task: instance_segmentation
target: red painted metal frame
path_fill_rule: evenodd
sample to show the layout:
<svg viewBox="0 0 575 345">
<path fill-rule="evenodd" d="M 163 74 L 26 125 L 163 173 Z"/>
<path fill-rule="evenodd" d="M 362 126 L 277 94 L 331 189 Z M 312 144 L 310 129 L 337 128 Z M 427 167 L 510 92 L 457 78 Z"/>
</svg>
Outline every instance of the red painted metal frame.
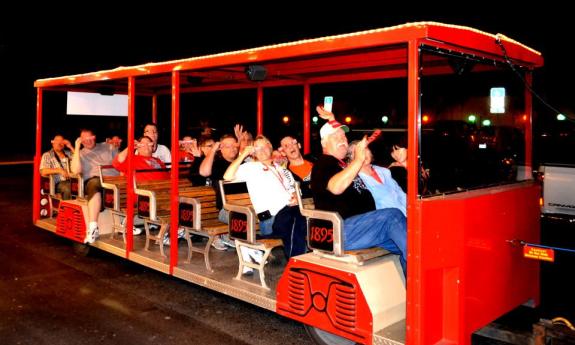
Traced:
<svg viewBox="0 0 575 345">
<path fill-rule="evenodd" d="M 442 197 L 419 200 L 420 216 L 413 222 L 418 231 L 416 240 L 422 245 L 409 254 L 412 260 L 408 269 L 411 278 L 408 282 L 408 344 L 470 344 L 473 332 L 518 306 L 531 300 L 537 303 L 539 296 L 539 262 L 522 258 L 522 247 L 510 245 L 510 240 L 518 239 L 539 242 L 539 186 L 531 182 L 460 193 Z M 414 241 L 412 232 L 409 241 Z"/>
<path fill-rule="evenodd" d="M 179 131 L 180 109 L 180 72 L 176 70 L 172 72 L 172 112 L 171 145 L 172 158 L 171 179 L 171 195 L 177 197 L 172 197 L 170 207 L 171 211 L 170 238 L 171 242 L 170 251 L 170 265 L 169 270 L 170 274 L 173 274 L 173 268 L 177 265 L 178 259 L 178 220 L 179 188 Z"/>
<path fill-rule="evenodd" d="M 36 117 L 36 145 L 35 149 L 33 177 L 34 178 L 33 182 L 32 201 L 33 199 L 32 216 L 33 223 L 37 222 L 40 216 L 40 175 L 39 170 L 42 152 L 41 150 L 42 130 L 42 114 L 43 88 L 39 87 L 37 90 Z"/>
<path fill-rule="evenodd" d="M 424 289 L 421 283 L 421 269 L 422 259 L 420 255 L 422 246 L 421 229 L 416 222 L 420 215 L 420 211 L 418 207 L 418 169 L 408 169 L 407 181 L 408 185 L 407 190 L 407 248 L 408 256 L 407 261 L 408 265 L 407 272 L 407 330 L 406 338 L 407 344 L 421 344 L 421 330 L 423 326 L 423 319 L 421 314 L 420 303 Z M 421 123 L 420 114 L 420 91 L 419 68 L 419 40 L 413 40 L 408 43 L 408 117 L 407 121 L 408 127 L 408 166 L 417 168 L 419 155 L 418 148 Z"/>
<path fill-rule="evenodd" d="M 309 154 L 311 151 L 311 126 L 310 103 L 310 83 L 304 83 L 303 111 L 303 139 L 304 145 L 303 150 L 304 154 Z"/>
<path fill-rule="evenodd" d="M 127 208 L 126 229 L 126 257 L 129 258 L 130 253 L 133 249 L 133 232 L 128 230 L 133 228 L 134 208 L 135 201 L 134 188 L 133 180 L 134 182 L 133 156 L 135 135 L 134 136 L 135 124 L 135 111 L 136 89 L 136 81 L 134 77 L 128 77 L 128 110 L 127 133 L 127 148 L 129 153 L 127 156 L 127 170 L 126 175 L 127 185 Z"/>
<path fill-rule="evenodd" d="M 264 127 L 263 118 L 264 117 L 263 110 L 263 88 L 260 84 L 257 89 L 257 131 L 256 129 L 257 135 L 262 135 L 263 133 L 263 125 Z"/>
</svg>

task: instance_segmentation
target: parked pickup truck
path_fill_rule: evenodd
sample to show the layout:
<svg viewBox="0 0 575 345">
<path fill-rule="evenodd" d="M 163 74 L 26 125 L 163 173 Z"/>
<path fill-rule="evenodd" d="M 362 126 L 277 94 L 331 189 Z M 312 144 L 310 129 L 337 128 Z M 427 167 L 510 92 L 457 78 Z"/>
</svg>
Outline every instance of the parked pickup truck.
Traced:
<svg viewBox="0 0 575 345">
<path fill-rule="evenodd" d="M 543 216 L 564 216 L 568 218 L 572 221 L 575 221 L 575 165 L 551 164 L 544 164 L 539 167 L 539 173 L 543 183 L 543 200 L 541 210 Z"/>
</svg>

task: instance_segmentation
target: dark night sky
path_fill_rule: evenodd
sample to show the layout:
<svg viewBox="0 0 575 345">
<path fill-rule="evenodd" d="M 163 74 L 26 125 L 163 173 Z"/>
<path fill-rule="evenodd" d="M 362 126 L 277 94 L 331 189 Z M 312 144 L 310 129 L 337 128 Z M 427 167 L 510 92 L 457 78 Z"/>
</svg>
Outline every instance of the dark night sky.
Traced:
<svg viewBox="0 0 575 345">
<path fill-rule="evenodd" d="M 28 11 L 12 12 L 4 11 L 0 16 L 0 67 L 2 71 L 0 102 L 4 122 L 19 130 L 11 132 L 23 143 L 9 150 L 32 155 L 35 111 L 35 92 L 32 81 L 41 78 L 87 72 L 155 61 L 188 57 L 270 44 L 389 26 L 416 21 L 435 21 L 469 26 L 492 33 L 500 32 L 543 53 L 546 66 L 535 75 L 535 89 L 557 108 L 568 113 L 575 111 L 571 83 L 575 74 L 570 65 L 573 60 L 572 34 L 575 33 L 569 11 L 554 6 L 552 15 L 546 15 L 538 8 L 505 9 L 476 2 L 460 2 L 448 9 L 431 8 L 419 9 L 414 4 L 410 10 L 389 12 L 381 9 L 387 2 L 371 2 L 368 6 L 359 1 L 350 1 L 345 8 L 333 2 L 321 9 L 315 9 L 292 2 L 287 3 L 271 2 L 260 5 L 244 1 L 231 8 L 218 3 L 212 8 L 197 8 L 196 2 L 187 2 L 185 9 L 167 6 L 167 2 L 160 2 L 152 6 L 137 6 L 133 13 L 100 3 L 100 10 L 77 10 L 73 8 L 35 7 L 32 14 Z M 0 160 L 8 154 L 4 145 L 0 152 Z M 456 10 L 461 14 L 446 14 L 448 10 Z M 77 12 L 64 16 L 70 10 Z"/>
</svg>

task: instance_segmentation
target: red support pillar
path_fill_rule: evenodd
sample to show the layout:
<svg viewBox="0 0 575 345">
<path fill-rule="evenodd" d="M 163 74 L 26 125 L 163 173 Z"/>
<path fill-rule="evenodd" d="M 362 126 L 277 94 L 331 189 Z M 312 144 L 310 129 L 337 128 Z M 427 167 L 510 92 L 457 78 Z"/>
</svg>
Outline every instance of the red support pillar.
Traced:
<svg viewBox="0 0 575 345">
<path fill-rule="evenodd" d="M 157 124 L 157 95 L 153 95 L 152 98 L 152 122 L 156 124 Z"/>
<path fill-rule="evenodd" d="M 126 258 L 129 258 L 129 254 L 133 249 L 133 232 L 131 231 L 133 228 L 134 202 L 135 204 L 134 184 L 131 182 L 134 181 L 133 156 L 135 135 L 134 136 L 135 116 L 135 91 L 136 83 L 134 77 L 128 77 L 128 110 L 127 133 L 127 145 L 128 149 L 127 162 L 127 170 L 126 175 L 127 187 L 126 234 Z"/>
<path fill-rule="evenodd" d="M 407 250 L 408 254 L 407 261 L 408 265 L 407 284 L 407 297 L 406 344 L 423 344 L 422 330 L 423 323 L 420 304 L 423 300 L 422 272 L 422 268 L 420 262 L 422 246 L 422 236 L 418 217 L 419 213 L 417 200 L 418 188 L 419 145 L 418 141 L 421 126 L 419 64 L 419 43 L 416 39 L 408 42 L 408 117 L 407 121 L 408 127 L 408 156 L 407 207 Z"/>
<path fill-rule="evenodd" d="M 170 274 L 173 274 L 173 268 L 177 265 L 178 259 L 178 217 L 179 195 L 178 184 L 179 186 L 179 129 L 180 107 L 180 72 L 177 70 L 172 71 L 172 98 L 171 145 L 172 158 L 171 171 L 171 202 L 170 206 L 171 212 L 170 235 L 170 240 L 172 244 L 170 247 L 170 266 L 169 270 Z"/>
<path fill-rule="evenodd" d="M 310 86 L 308 82 L 304 82 L 304 97 L 303 101 L 304 105 L 303 114 L 303 132 L 304 150 L 304 154 L 309 154 L 311 151 L 311 127 L 310 104 Z"/>
<path fill-rule="evenodd" d="M 39 169 L 42 152 L 41 148 L 42 134 L 42 113 L 43 89 L 40 87 L 37 88 L 36 121 L 36 148 L 35 146 L 33 181 L 33 211 L 32 215 L 34 224 L 39 218 L 40 214 L 40 176 Z"/>
<path fill-rule="evenodd" d="M 533 171 L 532 152 L 532 145 L 533 141 L 532 132 L 533 114 L 532 103 L 532 94 L 526 86 L 525 91 L 525 113 L 526 117 L 525 126 L 525 166 L 527 177 L 531 177 L 531 171 Z M 528 71 L 525 76 L 525 79 L 530 88 L 532 85 L 532 71 Z"/>
<path fill-rule="evenodd" d="M 263 88 L 260 84 L 257 89 L 257 135 L 262 135 L 263 133 Z"/>
</svg>

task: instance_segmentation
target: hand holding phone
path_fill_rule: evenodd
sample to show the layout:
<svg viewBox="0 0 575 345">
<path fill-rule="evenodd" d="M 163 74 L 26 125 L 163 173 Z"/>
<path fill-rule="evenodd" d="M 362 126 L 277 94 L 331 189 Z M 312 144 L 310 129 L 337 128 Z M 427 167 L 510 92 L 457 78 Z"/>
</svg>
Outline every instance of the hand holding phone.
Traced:
<svg viewBox="0 0 575 345">
<path fill-rule="evenodd" d="M 331 112 L 332 112 L 333 98 L 333 96 L 327 96 L 325 97 L 324 98 L 324 103 L 323 107 L 326 111 Z"/>
</svg>

